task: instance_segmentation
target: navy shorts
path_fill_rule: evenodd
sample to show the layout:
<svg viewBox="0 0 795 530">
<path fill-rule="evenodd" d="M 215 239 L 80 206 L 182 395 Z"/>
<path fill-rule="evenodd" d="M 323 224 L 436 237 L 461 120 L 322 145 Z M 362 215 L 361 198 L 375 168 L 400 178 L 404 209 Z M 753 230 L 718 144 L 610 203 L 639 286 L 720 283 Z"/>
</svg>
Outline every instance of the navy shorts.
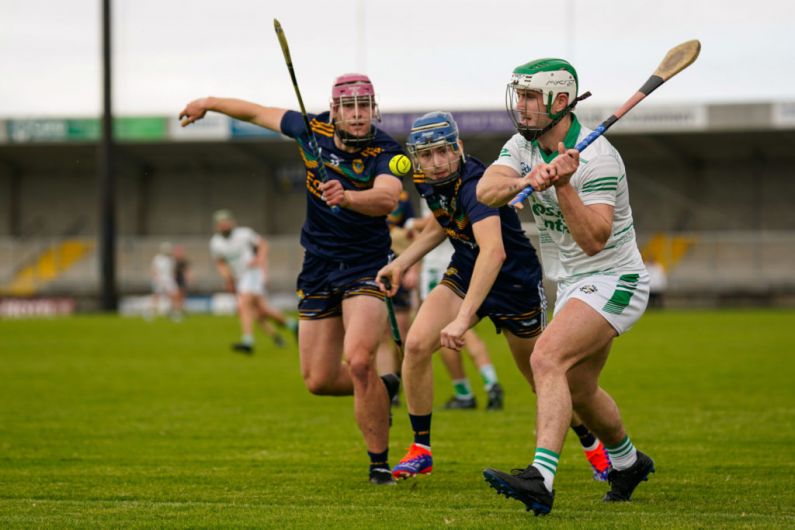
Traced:
<svg viewBox="0 0 795 530">
<path fill-rule="evenodd" d="M 412 295 L 411 291 L 406 289 L 401 285 L 396 293 L 392 298 L 393 305 L 396 311 L 408 311 L 411 309 L 412 301 Z"/>
<path fill-rule="evenodd" d="M 376 273 L 388 262 L 388 255 L 379 260 L 371 258 L 357 263 L 346 263 L 328 260 L 305 252 L 303 267 L 297 279 L 297 293 L 299 297 L 299 319 L 314 320 L 340 316 L 342 312 L 342 300 L 354 296 L 371 296 L 383 301 L 384 297 L 375 280 Z"/>
<path fill-rule="evenodd" d="M 529 338 L 539 335 L 546 325 L 546 301 L 541 276 L 540 268 L 537 273 L 529 274 L 522 281 L 497 279 L 477 312 L 477 316 L 481 319 L 488 316 L 495 326 L 497 333 L 505 330 L 518 337 Z M 453 259 L 440 284 L 452 289 L 459 297 L 464 298 L 470 283 L 472 271 L 469 267 L 465 266 Z"/>
</svg>

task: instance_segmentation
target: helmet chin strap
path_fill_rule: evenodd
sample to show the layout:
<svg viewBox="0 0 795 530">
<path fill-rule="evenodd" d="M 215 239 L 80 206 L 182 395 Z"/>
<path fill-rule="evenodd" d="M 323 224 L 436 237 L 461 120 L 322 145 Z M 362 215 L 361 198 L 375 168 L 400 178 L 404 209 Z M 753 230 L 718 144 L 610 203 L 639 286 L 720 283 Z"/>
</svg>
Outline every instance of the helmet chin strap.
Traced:
<svg viewBox="0 0 795 530">
<path fill-rule="evenodd" d="M 337 126 L 336 120 L 333 120 L 332 123 L 336 134 L 340 139 L 343 144 L 349 147 L 361 147 L 370 143 L 376 136 L 375 126 L 371 124 L 370 129 L 366 135 L 362 137 L 355 136 L 345 131 L 340 127 Z"/>
<path fill-rule="evenodd" d="M 573 111 L 579 101 L 586 99 L 591 96 L 591 92 L 588 91 L 574 99 L 571 103 L 560 112 L 557 117 L 552 120 L 548 125 L 541 129 L 522 127 L 518 128 L 518 132 L 527 140 L 532 142 L 542 136 L 556 125 L 566 116 Z"/>
</svg>

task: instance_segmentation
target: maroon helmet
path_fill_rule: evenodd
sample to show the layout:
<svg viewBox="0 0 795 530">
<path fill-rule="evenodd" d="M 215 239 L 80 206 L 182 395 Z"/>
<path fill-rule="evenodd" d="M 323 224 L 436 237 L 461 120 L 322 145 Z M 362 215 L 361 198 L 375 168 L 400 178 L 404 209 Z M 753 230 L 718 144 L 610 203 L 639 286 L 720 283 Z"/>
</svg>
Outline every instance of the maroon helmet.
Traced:
<svg viewBox="0 0 795 530">
<path fill-rule="evenodd" d="M 362 147 L 368 144 L 375 136 L 376 131 L 373 121 L 380 121 L 380 114 L 376 103 L 374 87 L 368 76 L 357 73 L 350 73 L 341 75 L 335 79 L 332 90 L 330 119 L 334 125 L 335 132 L 345 146 Z M 344 129 L 361 128 L 366 124 L 362 122 L 369 117 L 369 127 L 359 135 Z"/>
</svg>

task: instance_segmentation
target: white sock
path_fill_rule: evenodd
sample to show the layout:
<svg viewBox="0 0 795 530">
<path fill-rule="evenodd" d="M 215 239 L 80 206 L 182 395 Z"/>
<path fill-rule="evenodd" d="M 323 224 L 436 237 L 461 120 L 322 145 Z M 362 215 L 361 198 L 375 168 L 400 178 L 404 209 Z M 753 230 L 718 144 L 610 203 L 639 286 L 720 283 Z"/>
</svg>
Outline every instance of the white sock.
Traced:
<svg viewBox="0 0 795 530">
<path fill-rule="evenodd" d="M 489 364 L 482 366 L 479 370 L 480 374 L 484 383 L 484 386 L 487 391 L 490 390 L 493 385 L 498 382 L 498 378 L 494 366 Z"/>
<path fill-rule="evenodd" d="M 614 447 L 605 446 L 613 468 L 617 470 L 623 470 L 632 466 L 637 461 L 637 452 L 628 435 L 619 444 Z"/>
<path fill-rule="evenodd" d="M 553 489 L 553 484 L 559 459 L 559 455 L 552 451 L 542 448 L 537 448 L 535 454 L 534 460 L 532 465 L 540 472 L 544 479 L 544 486 L 551 492 Z"/>
<path fill-rule="evenodd" d="M 600 441 L 598 439 L 594 439 L 596 440 L 588 447 L 583 447 L 583 449 L 585 452 L 589 452 L 595 450 L 599 445 Z"/>
</svg>

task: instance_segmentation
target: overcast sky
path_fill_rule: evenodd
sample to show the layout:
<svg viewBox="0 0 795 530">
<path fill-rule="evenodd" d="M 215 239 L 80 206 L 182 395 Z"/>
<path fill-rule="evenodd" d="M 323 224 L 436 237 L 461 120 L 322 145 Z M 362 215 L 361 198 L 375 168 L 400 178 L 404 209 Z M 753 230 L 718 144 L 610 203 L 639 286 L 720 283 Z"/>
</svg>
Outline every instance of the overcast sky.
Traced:
<svg viewBox="0 0 795 530">
<path fill-rule="evenodd" d="M 310 112 L 325 110 L 333 77 L 341 72 L 364 71 L 372 77 L 383 111 L 446 109 L 502 109 L 505 84 L 513 67 L 539 57 L 556 56 L 569 59 L 579 72 L 581 90 L 593 91 L 592 103 L 621 104 L 649 77 L 670 47 L 695 37 L 702 41 L 700 60 L 659 89 L 650 99 L 657 103 L 795 101 L 795 39 L 791 0 L 721 0 L 404 0 L 114 0 L 113 5 L 114 43 L 114 111 L 121 115 L 170 115 L 178 113 L 187 101 L 205 95 L 241 97 L 269 105 L 296 108 L 295 98 L 273 29 L 272 18 L 279 18 L 287 35 L 303 96 Z M 100 113 L 100 0 L 0 0 L 0 118 L 47 116 L 94 116 Z"/>
</svg>

